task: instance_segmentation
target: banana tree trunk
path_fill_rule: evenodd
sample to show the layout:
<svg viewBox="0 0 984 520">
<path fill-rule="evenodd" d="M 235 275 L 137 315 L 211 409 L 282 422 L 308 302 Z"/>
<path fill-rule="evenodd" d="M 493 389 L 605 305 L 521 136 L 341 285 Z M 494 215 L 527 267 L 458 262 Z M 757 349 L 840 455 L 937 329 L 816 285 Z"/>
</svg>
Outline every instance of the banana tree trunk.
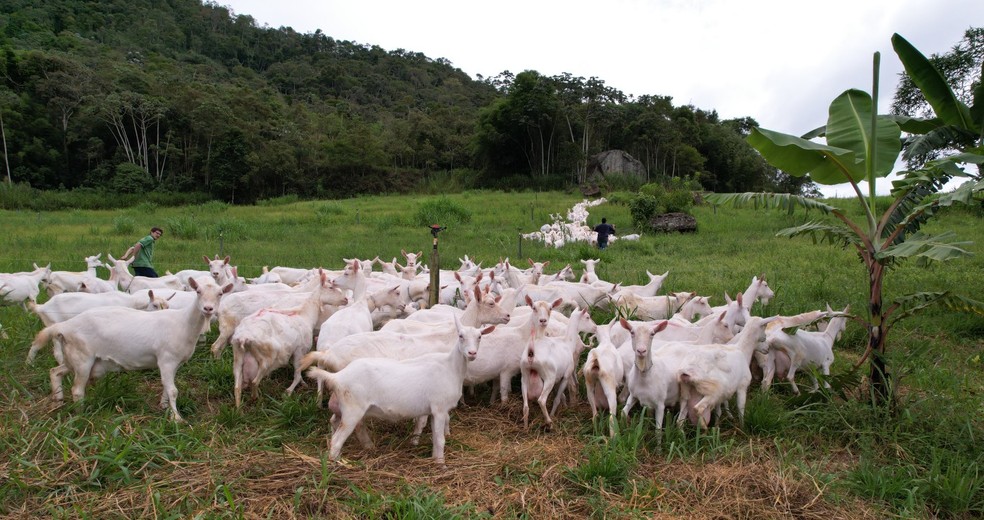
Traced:
<svg viewBox="0 0 984 520">
<path fill-rule="evenodd" d="M 869 379 L 871 387 L 872 399 L 875 404 L 883 405 L 891 402 L 891 391 L 892 387 L 885 360 L 886 340 L 884 325 L 882 290 L 883 272 L 884 266 L 873 260 L 869 265 L 870 296 L 869 301 L 869 311 L 871 318 L 869 324 L 869 339 L 868 346 L 870 354 L 870 370 Z"/>
</svg>

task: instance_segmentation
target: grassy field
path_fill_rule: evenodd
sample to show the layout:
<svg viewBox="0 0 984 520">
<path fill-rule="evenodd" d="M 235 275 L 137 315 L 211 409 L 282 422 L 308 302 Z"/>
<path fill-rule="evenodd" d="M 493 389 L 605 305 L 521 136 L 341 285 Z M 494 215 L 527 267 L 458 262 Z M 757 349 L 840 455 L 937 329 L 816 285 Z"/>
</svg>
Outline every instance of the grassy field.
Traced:
<svg viewBox="0 0 984 520">
<path fill-rule="evenodd" d="M 537 412 L 528 431 L 522 427 L 520 400 L 489 407 L 489 389 L 480 389 L 453 413 L 445 469 L 429 463 L 430 445 L 410 446 L 408 424 L 374 424 L 374 451 L 347 442 L 341 464 L 326 461 L 327 415 L 315 406 L 311 384 L 289 398 L 283 394 L 291 376 L 284 368 L 263 384 L 260 401 L 233 407 L 231 353 L 216 362 L 203 345 L 178 373 L 179 409 L 190 424 L 174 425 L 157 406 L 161 384 L 157 372 L 112 374 L 92 384 L 84 402 L 57 407 L 48 399 L 51 352 L 44 350 L 32 368 L 23 361 L 41 322 L 18 307 L 3 307 L 0 316 L 7 337 L 0 341 L 0 510 L 5 518 L 460 518 L 483 517 L 562 518 L 972 518 L 984 514 L 984 450 L 978 449 L 982 432 L 984 318 L 934 308 L 907 321 L 889 337 L 890 367 L 898 382 L 898 406 L 888 410 L 871 408 L 853 365 L 864 351 L 865 333 L 853 322 L 835 349 L 835 395 L 795 398 L 783 384 L 766 395 L 752 391 L 744 427 L 726 420 L 720 428 L 699 434 L 670 426 L 660 440 L 638 410 L 613 442 L 605 442 L 605 424 L 592 424 L 585 399 L 561 411 L 553 432 L 543 432 Z M 471 192 L 443 197 L 366 197 L 342 201 L 274 201 L 249 208 L 213 203 L 181 209 L 144 205 L 124 211 L 0 212 L 0 272 L 29 270 L 33 261 L 60 270 L 83 270 L 83 256 L 100 252 L 118 256 L 156 224 L 166 229 L 154 257 L 159 272 L 203 267 L 202 255 L 229 254 L 243 276 L 256 276 L 264 265 L 340 268 L 344 257 L 399 257 L 401 250 L 430 252 L 429 223 L 448 225 L 440 237 L 441 267 L 454 269 L 465 253 L 488 267 L 504 256 L 523 267 L 527 258 L 550 262 L 549 273 L 569 263 L 580 273 L 580 259 L 602 258 L 597 273 L 604 279 L 631 284 L 646 283 L 645 271 L 670 274 L 663 289 L 697 291 L 717 304 L 747 287 L 753 275 L 764 274 L 777 295 L 768 307 L 755 306 L 755 315 L 793 314 L 830 305 L 863 313 L 867 299 L 864 271 L 854 252 L 801 239 L 776 239 L 776 231 L 822 215 L 695 207 L 700 230 L 694 235 L 645 235 L 639 242 L 617 242 L 604 252 L 576 244 L 557 250 L 519 239 L 581 199 L 572 194 Z M 949 211 L 927 229 L 952 229 L 971 244 L 972 257 L 926 268 L 904 263 L 886 277 L 886 299 L 918 291 L 950 290 L 979 300 L 984 286 L 984 228 L 979 210 Z M 634 232 L 627 207 L 607 204 L 591 209 L 592 223 L 605 216 L 624 234 Z"/>
</svg>

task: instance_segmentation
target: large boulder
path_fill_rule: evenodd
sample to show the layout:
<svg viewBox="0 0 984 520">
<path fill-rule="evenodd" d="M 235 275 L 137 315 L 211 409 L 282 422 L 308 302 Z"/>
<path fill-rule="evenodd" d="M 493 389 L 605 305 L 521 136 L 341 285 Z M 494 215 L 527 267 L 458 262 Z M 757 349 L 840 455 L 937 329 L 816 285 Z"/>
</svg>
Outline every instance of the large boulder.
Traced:
<svg viewBox="0 0 984 520">
<path fill-rule="evenodd" d="M 641 162 L 623 150 L 609 150 L 597 154 L 589 158 L 586 170 L 585 181 L 582 187 L 582 192 L 596 194 L 600 194 L 599 186 L 606 184 L 605 179 L 607 175 L 616 173 L 636 176 L 641 179 L 646 179 L 646 168 Z"/>
<path fill-rule="evenodd" d="M 667 232 L 696 232 L 697 228 L 697 222 L 694 216 L 684 213 L 667 213 L 653 217 L 650 224 L 654 231 Z"/>
</svg>

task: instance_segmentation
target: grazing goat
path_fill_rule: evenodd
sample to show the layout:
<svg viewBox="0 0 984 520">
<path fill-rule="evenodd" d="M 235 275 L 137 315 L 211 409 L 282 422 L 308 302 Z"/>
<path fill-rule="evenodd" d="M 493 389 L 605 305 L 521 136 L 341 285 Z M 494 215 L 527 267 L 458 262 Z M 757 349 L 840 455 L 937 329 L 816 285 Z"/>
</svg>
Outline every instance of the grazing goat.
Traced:
<svg viewBox="0 0 984 520">
<path fill-rule="evenodd" d="M 818 366 L 825 376 L 829 376 L 834 357 L 832 347 L 846 327 L 849 306 L 839 313 L 834 313 L 828 305 L 828 316 L 833 316 L 823 331 L 806 331 L 793 328 L 792 333 L 787 333 L 788 326 L 772 326 L 777 323 L 771 324 L 766 333 L 768 345 L 771 351 L 778 351 L 787 356 L 789 365 L 785 378 L 789 381 L 795 393 L 800 393 L 795 381 L 796 371 L 805 366 Z M 763 389 L 767 389 L 776 371 L 774 363 L 771 367 L 765 366 L 762 383 Z M 811 392 L 815 392 L 819 386 L 816 376 L 811 373 L 812 387 Z M 824 381 L 825 388 L 831 388 L 828 382 Z"/>
<path fill-rule="evenodd" d="M 245 317 L 236 328 L 230 342 L 233 348 L 234 395 L 237 408 L 241 406 L 242 389 L 246 386 L 251 386 L 254 399 L 258 397 L 258 388 L 260 381 L 274 370 L 292 360 L 294 365 L 294 379 L 286 391 L 290 395 L 302 379 L 301 359 L 313 346 L 313 331 L 324 306 L 333 304 L 336 299 L 331 291 L 336 289 L 333 283 L 328 281 L 325 273 L 321 271 L 319 284 L 299 306 L 285 309 L 265 308 Z"/>
<path fill-rule="evenodd" d="M 188 282 L 197 294 L 196 304 L 185 309 L 171 309 L 149 312 L 119 307 L 108 307 L 93 309 L 68 320 L 46 327 L 39 332 L 31 346 L 26 360 L 31 365 L 38 351 L 51 341 L 56 352 L 60 351 L 64 361 L 50 371 L 50 378 L 53 400 L 63 401 L 62 377 L 67 373 L 74 372 L 72 390 L 73 400 L 83 400 L 88 381 L 112 371 L 147 369 L 158 368 L 162 384 L 161 407 L 169 405 L 174 421 L 183 422 L 176 405 L 178 393 L 174 380 L 177 369 L 192 356 L 200 333 L 218 308 L 221 296 L 233 289 L 231 284 L 221 287 L 213 283 L 198 283 L 193 279 Z"/>
<path fill-rule="evenodd" d="M 701 345 L 692 347 L 685 359 L 681 361 L 678 375 L 681 409 L 677 422 L 682 424 L 693 410 L 700 427 L 706 427 L 709 423 L 711 411 L 735 395 L 739 422 L 743 422 L 744 411 L 748 387 L 751 381 L 750 364 L 754 351 L 766 349 L 765 342 L 766 338 L 765 331 L 767 324 L 774 321 L 777 317 L 765 318 L 751 316 L 742 330 L 731 343 L 724 345 Z"/>
<path fill-rule="evenodd" d="M 328 405 L 334 415 L 329 455 L 331 460 L 338 460 L 345 441 L 355 430 L 360 440 L 368 447 L 372 444 L 363 421 L 367 417 L 395 421 L 431 416 L 433 437 L 432 457 L 437 464 L 445 464 L 445 434 L 450 412 L 456 406 L 462 395 L 462 388 L 468 362 L 476 359 L 481 337 L 492 332 L 495 326 L 479 329 L 460 324 L 455 317 L 455 323 L 458 335 L 456 345 L 450 352 L 429 354 L 403 360 L 368 358 L 356 360 L 340 371 L 333 373 L 317 368 L 308 369 L 307 375 L 325 384 L 333 392 Z"/>
<path fill-rule="evenodd" d="M 598 325 L 596 332 L 599 344 L 589 351 L 583 366 L 582 371 L 585 382 L 587 399 L 591 410 L 593 420 L 597 417 L 598 409 L 609 409 L 609 429 L 611 438 L 615 436 L 615 414 L 617 403 L 617 391 L 623 384 L 625 369 L 620 355 L 610 338 L 610 329 L 612 324 Z"/>
</svg>

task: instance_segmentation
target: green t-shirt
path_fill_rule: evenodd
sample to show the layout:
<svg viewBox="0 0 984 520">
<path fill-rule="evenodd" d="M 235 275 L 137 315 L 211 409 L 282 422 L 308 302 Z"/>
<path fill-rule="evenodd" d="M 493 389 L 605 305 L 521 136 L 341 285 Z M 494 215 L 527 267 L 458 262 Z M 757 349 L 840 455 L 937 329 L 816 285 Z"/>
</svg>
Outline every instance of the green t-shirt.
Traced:
<svg viewBox="0 0 984 520">
<path fill-rule="evenodd" d="M 132 264 L 134 267 L 153 267 L 152 263 L 155 241 L 152 235 L 148 235 L 137 242 L 141 244 L 141 248 Z"/>
</svg>

